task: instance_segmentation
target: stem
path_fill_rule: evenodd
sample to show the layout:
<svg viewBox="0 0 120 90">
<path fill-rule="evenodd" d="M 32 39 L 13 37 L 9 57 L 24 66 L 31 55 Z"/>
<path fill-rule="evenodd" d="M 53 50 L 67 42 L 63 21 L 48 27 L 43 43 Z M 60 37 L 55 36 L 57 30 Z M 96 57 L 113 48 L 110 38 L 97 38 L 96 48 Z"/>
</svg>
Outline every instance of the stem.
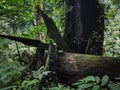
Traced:
<svg viewBox="0 0 120 90">
<path fill-rule="evenodd" d="M 21 59 L 21 57 L 18 45 L 18 44 L 15 40 L 15 43 L 17 51 L 19 58 L 20 61 Z M 13 25 L 13 33 L 15 36 L 15 27 Z"/>
<path fill-rule="evenodd" d="M 53 45 L 53 42 L 50 38 L 49 44 L 48 53 L 46 61 L 44 71 L 45 69 L 45 71 L 49 69 L 49 67 L 51 59 L 50 57 L 55 53 L 55 49 Z"/>
<path fill-rule="evenodd" d="M 48 70 L 49 68 L 50 57 L 52 50 L 52 45 L 50 45 L 48 50 L 48 54 L 45 65 L 44 71 Z"/>
<path fill-rule="evenodd" d="M 18 45 L 18 44 L 15 40 L 15 43 L 18 55 L 20 60 L 21 60 L 21 57 Z"/>
</svg>

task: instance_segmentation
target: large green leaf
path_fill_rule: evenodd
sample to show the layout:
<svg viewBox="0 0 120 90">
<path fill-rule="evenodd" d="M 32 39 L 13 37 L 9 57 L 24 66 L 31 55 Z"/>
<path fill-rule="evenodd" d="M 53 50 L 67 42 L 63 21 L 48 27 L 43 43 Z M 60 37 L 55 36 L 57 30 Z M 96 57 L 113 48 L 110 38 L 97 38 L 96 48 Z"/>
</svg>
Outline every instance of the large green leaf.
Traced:
<svg viewBox="0 0 120 90">
<path fill-rule="evenodd" d="M 93 83 L 89 83 L 87 84 L 83 84 L 79 85 L 77 90 L 83 90 L 89 88 L 93 86 Z"/>
<path fill-rule="evenodd" d="M 109 77 L 108 75 L 104 75 L 101 80 L 101 87 L 102 87 L 108 83 Z"/>
</svg>

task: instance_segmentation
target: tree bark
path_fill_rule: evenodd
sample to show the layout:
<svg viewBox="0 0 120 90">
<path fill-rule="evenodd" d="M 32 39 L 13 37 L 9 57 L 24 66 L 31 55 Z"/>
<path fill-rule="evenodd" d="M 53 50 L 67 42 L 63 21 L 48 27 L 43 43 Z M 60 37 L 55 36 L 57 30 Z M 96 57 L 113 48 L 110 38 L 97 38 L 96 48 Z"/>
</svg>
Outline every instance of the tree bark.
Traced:
<svg viewBox="0 0 120 90">
<path fill-rule="evenodd" d="M 59 61 L 58 59 L 57 69 L 58 67 L 58 76 L 61 82 L 65 83 L 65 82 L 73 80 L 74 81 L 75 81 L 88 75 L 97 75 L 99 76 L 108 75 L 111 77 L 109 78 L 114 78 L 120 76 L 120 58 L 107 57 L 92 55 L 77 54 L 75 53 L 65 53 Z"/>
<path fill-rule="evenodd" d="M 103 17 L 104 13 L 103 6 L 101 6 L 98 1 L 99 0 L 66 0 L 66 12 L 65 29 L 64 38 L 67 43 L 74 53 L 75 52 L 85 54 L 85 53 L 89 54 L 102 55 L 103 39 L 104 23 L 104 19 Z"/>
</svg>

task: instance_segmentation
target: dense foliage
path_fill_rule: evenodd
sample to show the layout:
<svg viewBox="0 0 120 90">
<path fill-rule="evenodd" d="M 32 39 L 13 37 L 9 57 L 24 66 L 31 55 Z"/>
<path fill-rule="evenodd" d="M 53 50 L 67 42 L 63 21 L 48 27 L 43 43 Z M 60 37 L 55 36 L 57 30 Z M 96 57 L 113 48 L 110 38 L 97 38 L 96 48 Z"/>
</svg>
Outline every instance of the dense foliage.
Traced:
<svg viewBox="0 0 120 90">
<path fill-rule="evenodd" d="M 51 72 L 49 71 L 44 71 L 44 67 L 42 67 L 38 70 L 37 71 L 33 71 L 29 66 L 29 62 L 32 60 L 35 53 L 35 48 L 26 46 L 22 44 L 12 41 L 6 39 L 0 38 L 0 86 L 0 90 L 38 90 L 38 88 L 43 77 L 49 73 Z M 48 43 L 49 39 L 46 32 L 46 28 L 44 22 L 41 22 L 41 24 L 37 26 L 34 26 L 35 20 L 36 11 L 35 7 L 39 0 L 1 0 L 0 3 L 0 33 L 8 34 L 13 35 L 30 38 L 36 39 L 41 33 L 44 37 L 42 41 Z M 104 55 L 107 56 L 119 56 L 120 54 L 120 1 L 118 0 L 101 0 L 101 2 L 105 7 L 105 23 L 104 50 Z M 109 81 L 109 77 L 105 75 L 101 78 L 98 76 L 89 76 L 78 81 L 72 86 L 74 86 L 78 85 L 78 88 L 73 88 L 65 86 L 61 84 L 52 84 L 51 82 L 51 85 L 47 87 L 48 90 L 107 90 L 108 87 L 112 90 L 118 90 L 120 89 L 120 85 L 118 82 L 117 84 Z M 65 9 L 65 4 L 64 0 L 41 0 L 40 5 L 42 10 L 46 13 L 51 17 L 52 17 L 59 29 L 62 35 L 64 29 Z M 46 88 L 42 86 L 43 90 L 46 90 Z M 22 64 L 21 62 L 20 60 L 22 60 Z"/>
<path fill-rule="evenodd" d="M 105 55 L 110 56 L 119 56 L 120 54 L 119 50 L 120 46 L 119 44 L 120 42 L 119 37 L 120 39 L 120 7 L 119 9 L 120 5 L 119 2 L 120 4 L 120 2 L 116 0 L 117 1 L 111 0 L 112 1 L 111 3 L 109 0 L 103 3 L 105 3 L 105 13 L 106 17 L 105 15 L 106 19 L 105 24 L 106 25 L 105 32 L 104 44 L 105 52 L 104 51 Z M 113 3 L 115 4 L 113 5 L 112 3 Z"/>
</svg>

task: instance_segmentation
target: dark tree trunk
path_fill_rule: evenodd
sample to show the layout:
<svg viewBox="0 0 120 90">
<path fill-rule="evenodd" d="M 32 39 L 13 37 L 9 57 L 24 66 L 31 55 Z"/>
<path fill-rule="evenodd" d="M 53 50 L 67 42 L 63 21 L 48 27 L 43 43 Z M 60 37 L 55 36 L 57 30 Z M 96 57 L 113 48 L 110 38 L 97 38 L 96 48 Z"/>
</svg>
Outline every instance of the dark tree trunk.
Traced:
<svg viewBox="0 0 120 90">
<path fill-rule="evenodd" d="M 66 0 L 66 12 L 65 29 L 64 38 L 67 43 L 72 50 L 74 52 L 81 53 L 86 54 L 84 53 L 92 54 L 96 54 L 100 55 L 102 54 L 103 38 L 104 24 L 104 20 L 102 16 L 103 16 L 104 12 L 101 5 L 99 4 L 97 0 Z"/>
</svg>

